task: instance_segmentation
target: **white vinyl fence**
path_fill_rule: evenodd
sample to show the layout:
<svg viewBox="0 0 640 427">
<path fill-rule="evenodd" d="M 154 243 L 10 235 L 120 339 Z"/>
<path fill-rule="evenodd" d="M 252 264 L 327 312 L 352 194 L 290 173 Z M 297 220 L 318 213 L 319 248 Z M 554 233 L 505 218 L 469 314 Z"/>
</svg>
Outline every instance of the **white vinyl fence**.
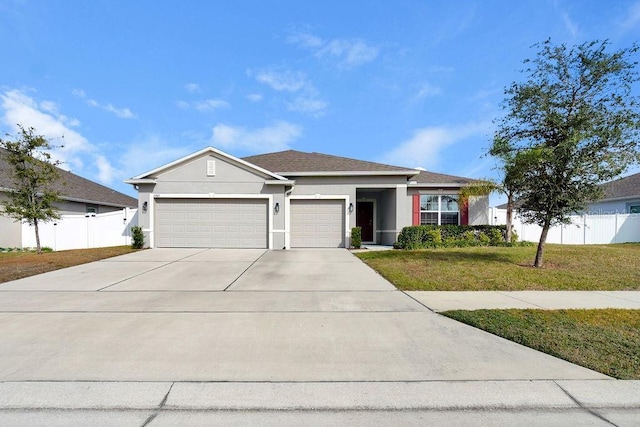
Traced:
<svg viewBox="0 0 640 427">
<path fill-rule="evenodd" d="M 552 227 L 549 231 L 547 238 L 547 243 L 570 244 L 601 244 L 635 242 L 640 242 L 640 214 L 611 214 L 609 215 L 576 215 L 571 217 L 573 224 Z M 538 242 L 542 228 L 536 225 L 525 224 L 515 215 L 513 225 L 520 240 Z M 489 213 L 492 224 L 506 224 L 506 210 L 502 209 L 491 208 Z"/>
<path fill-rule="evenodd" d="M 60 220 L 39 225 L 40 242 L 43 247 L 49 247 L 56 251 L 61 250 L 130 245 L 131 241 L 131 226 L 137 225 L 137 209 L 126 208 L 120 211 L 98 214 L 74 215 L 63 215 Z M 26 224 L 22 224 L 22 247 L 36 247 L 34 228 Z"/>
</svg>

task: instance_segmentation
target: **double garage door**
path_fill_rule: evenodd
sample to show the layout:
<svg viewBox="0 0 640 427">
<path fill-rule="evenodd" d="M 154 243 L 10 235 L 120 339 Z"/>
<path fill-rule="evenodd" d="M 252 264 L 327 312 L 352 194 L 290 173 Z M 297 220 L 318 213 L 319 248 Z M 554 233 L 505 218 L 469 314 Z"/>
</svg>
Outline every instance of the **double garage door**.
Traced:
<svg viewBox="0 0 640 427">
<path fill-rule="evenodd" d="M 195 247 L 218 248 L 268 248 L 267 211 L 268 205 L 266 199 L 156 199 L 156 247 Z"/>
<path fill-rule="evenodd" d="M 268 248 L 268 204 L 266 199 L 168 199 L 160 198 L 156 200 L 155 247 L 246 248 Z M 344 220 L 345 206 L 343 200 L 294 200 L 290 204 L 290 243 L 292 248 L 317 247 L 345 247 L 345 235 Z"/>
</svg>

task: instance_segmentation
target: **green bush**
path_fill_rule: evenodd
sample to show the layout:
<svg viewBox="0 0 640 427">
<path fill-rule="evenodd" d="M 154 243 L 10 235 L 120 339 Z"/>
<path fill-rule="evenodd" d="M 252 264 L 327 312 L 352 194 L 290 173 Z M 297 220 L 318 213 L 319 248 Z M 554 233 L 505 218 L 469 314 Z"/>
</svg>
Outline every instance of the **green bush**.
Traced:
<svg viewBox="0 0 640 427">
<path fill-rule="evenodd" d="M 144 234 L 142 230 L 142 227 L 138 226 L 132 226 L 131 228 L 132 240 L 132 247 L 135 249 L 142 249 L 144 245 Z"/>
<path fill-rule="evenodd" d="M 351 246 L 356 249 L 360 248 L 362 244 L 361 231 L 361 227 L 353 227 L 351 231 Z"/>
<path fill-rule="evenodd" d="M 433 225 L 421 225 L 404 227 L 393 247 L 410 250 L 428 248 L 449 247 L 488 246 L 486 245 L 499 246 L 506 245 L 505 241 L 506 231 L 506 226 L 502 225 L 495 226 L 485 225 L 464 226 L 452 225 L 437 226 Z"/>
</svg>

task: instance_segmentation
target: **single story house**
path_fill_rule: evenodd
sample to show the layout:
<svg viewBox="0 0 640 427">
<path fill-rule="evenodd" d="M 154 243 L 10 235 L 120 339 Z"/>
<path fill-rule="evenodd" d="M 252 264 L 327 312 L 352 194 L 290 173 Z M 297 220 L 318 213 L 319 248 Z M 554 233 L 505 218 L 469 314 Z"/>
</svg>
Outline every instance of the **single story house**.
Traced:
<svg viewBox="0 0 640 427">
<path fill-rule="evenodd" d="M 127 208 L 133 208 L 137 206 L 137 200 L 129 196 L 59 168 L 60 179 L 52 186 L 62 194 L 61 201 L 56 203 L 60 214 L 78 214 L 92 215 L 120 210 Z M 23 242 L 22 235 L 22 227 L 21 223 L 10 217 L 1 214 L 2 208 L 0 203 L 0 247 L 21 247 Z M 0 202 L 7 199 L 6 193 L 12 190 L 14 185 L 11 176 L 11 167 L 6 160 L 7 150 L 0 148 Z"/>
<path fill-rule="evenodd" d="M 460 203 L 458 195 L 460 188 L 470 183 L 471 179 L 317 153 L 309 153 L 291 150 L 247 157 L 240 159 L 212 147 L 208 147 L 125 181 L 138 189 L 139 225 L 143 227 L 146 245 L 153 247 L 197 247 L 286 249 L 300 247 L 349 247 L 351 227 L 361 226 L 363 243 L 393 245 L 402 228 L 414 224 L 487 224 L 488 197 L 471 198 L 468 203 Z"/>
<path fill-rule="evenodd" d="M 587 212 L 592 215 L 640 213 L 640 172 L 632 175 L 603 184 L 604 193 L 604 198 L 596 202 L 588 204 Z"/>
</svg>

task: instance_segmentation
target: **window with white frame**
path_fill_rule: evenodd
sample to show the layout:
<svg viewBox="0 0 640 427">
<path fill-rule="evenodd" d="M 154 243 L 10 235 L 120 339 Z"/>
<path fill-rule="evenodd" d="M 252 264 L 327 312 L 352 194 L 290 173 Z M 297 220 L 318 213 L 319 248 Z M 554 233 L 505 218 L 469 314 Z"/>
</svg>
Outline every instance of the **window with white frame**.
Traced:
<svg viewBox="0 0 640 427">
<path fill-rule="evenodd" d="M 420 223 L 424 225 L 459 225 L 460 221 L 460 217 L 458 199 L 458 195 L 420 195 Z"/>
</svg>

